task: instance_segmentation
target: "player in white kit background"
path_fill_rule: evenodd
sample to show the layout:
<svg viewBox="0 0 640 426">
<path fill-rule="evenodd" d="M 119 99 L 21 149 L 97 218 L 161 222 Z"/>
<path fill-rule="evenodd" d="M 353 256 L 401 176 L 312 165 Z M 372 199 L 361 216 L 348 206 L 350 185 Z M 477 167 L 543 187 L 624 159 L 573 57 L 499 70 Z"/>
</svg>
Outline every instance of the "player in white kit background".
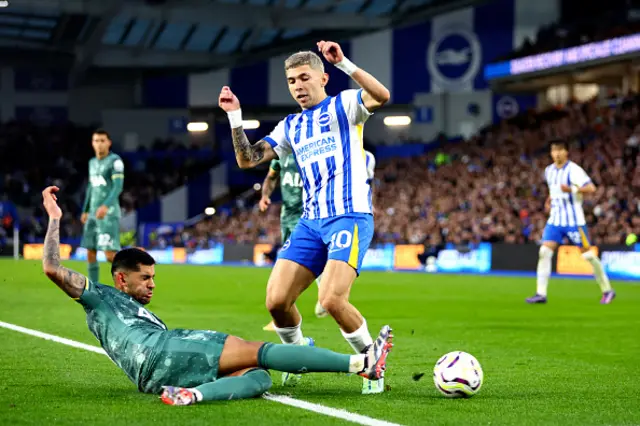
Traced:
<svg viewBox="0 0 640 426">
<path fill-rule="evenodd" d="M 596 187 L 587 174 L 580 166 L 568 159 L 568 143 L 563 140 L 556 140 L 551 142 L 551 156 L 554 162 L 546 168 L 544 174 L 549 190 L 549 196 L 545 203 L 545 210 L 550 214 L 543 233 L 537 269 L 537 288 L 536 295 L 527 299 L 527 303 L 546 303 L 548 282 L 552 269 L 552 259 L 557 246 L 563 243 L 565 238 L 573 245 L 580 247 L 584 259 L 592 265 L 595 278 L 601 289 L 602 295 L 600 303 L 609 304 L 615 297 L 615 293 L 612 289 L 608 278 L 603 268 L 600 260 L 591 250 L 582 203 L 584 194 L 590 194 L 596 192 Z"/>
<path fill-rule="evenodd" d="M 242 168 L 249 168 L 292 153 L 298 166 L 303 183 L 304 211 L 290 238 L 284 243 L 268 281 L 266 303 L 275 324 L 275 330 L 284 344 L 313 344 L 312 339 L 304 337 L 301 329 L 302 319 L 295 303 L 300 294 L 322 273 L 322 283 L 319 287 L 319 301 L 338 324 L 344 337 L 356 352 L 361 353 L 374 343 L 363 316 L 349 301 L 350 289 L 358 274 L 373 235 L 372 193 L 363 144 L 363 125 L 371 114 L 391 99 L 389 90 L 370 74 L 359 68 L 345 57 L 339 44 L 320 40 L 316 46 L 326 60 L 350 76 L 362 88 L 358 90 L 345 90 L 334 96 L 328 96 L 325 88 L 330 80 L 320 57 L 311 51 L 295 53 L 285 61 L 285 71 L 290 93 L 303 111 L 282 119 L 271 133 L 252 146 L 243 130 L 240 103 L 229 87 L 223 87 L 219 99 L 219 106 L 228 113 L 238 165 Z M 385 355 L 391 347 L 391 329 L 384 325 L 375 344 L 384 346 Z M 379 393 L 384 391 L 384 380 L 370 381 L 365 379 L 362 393 Z M 295 384 L 299 379 L 298 375 L 284 374 L 283 384 Z"/>
</svg>

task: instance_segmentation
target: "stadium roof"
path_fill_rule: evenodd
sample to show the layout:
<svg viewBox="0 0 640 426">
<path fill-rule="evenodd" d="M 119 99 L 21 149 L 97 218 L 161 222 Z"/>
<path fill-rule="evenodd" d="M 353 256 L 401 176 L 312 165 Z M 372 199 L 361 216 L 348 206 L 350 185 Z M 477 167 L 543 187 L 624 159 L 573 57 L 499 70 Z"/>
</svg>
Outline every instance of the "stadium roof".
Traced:
<svg viewBox="0 0 640 426">
<path fill-rule="evenodd" d="M 68 61 L 77 76 L 92 68 L 125 69 L 173 68 L 206 70 L 237 65 L 308 46 L 319 39 L 340 39 L 425 19 L 440 13 L 481 2 L 481 0 L 6 0 L 0 10 L 0 55 L 2 59 L 26 57 L 39 63 Z"/>
</svg>

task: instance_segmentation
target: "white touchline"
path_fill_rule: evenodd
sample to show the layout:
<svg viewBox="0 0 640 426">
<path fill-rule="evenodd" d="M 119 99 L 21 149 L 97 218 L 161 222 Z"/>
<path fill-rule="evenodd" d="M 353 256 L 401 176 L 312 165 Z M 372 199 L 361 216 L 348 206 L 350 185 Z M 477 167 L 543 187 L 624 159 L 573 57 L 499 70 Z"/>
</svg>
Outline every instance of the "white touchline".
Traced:
<svg viewBox="0 0 640 426">
<path fill-rule="evenodd" d="M 328 416 L 342 419 L 354 423 L 367 426 L 402 426 L 398 424 L 376 419 L 366 416 L 349 412 L 345 410 L 333 408 L 281 395 L 267 394 L 262 398 L 272 401 L 321 414 Z M 58 343 L 104 355 L 107 353 L 101 348 L 96 346 L 86 344 L 43 332 L 0 321 L 0 327 L 48 340 Z"/>
<path fill-rule="evenodd" d="M 325 415 L 342 419 L 358 424 L 370 426 L 401 426 L 398 424 L 386 421 L 376 419 L 362 415 L 349 412 L 345 410 L 333 408 L 285 396 L 268 394 L 263 398 L 273 401 Z"/>
</svg>

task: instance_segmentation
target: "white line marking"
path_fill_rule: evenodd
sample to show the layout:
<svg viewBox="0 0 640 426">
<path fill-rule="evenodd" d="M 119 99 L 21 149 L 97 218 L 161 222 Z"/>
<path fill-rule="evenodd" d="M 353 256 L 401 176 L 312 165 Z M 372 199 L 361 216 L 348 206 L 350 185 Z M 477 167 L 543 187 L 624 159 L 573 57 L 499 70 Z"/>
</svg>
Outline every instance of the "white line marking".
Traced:
<svg viewBox="0 0 640 426">
<path fill-rule="evenodd" d="M 107 353 L 101 348 L 57 336 L 26 328 L 12 324 L 0 321 L 0 327 L 6 328 L 15 331 L 59 343 L 73 347 L 82 349 L 104 355 Z"/>
<path fill-rule="evenodd" d="M 376 419 L 362 415 L 349 412 L 345 410 L 328 407 L 322 405 L 300 400 L 285 396 L 269 394 L 264 396 L 263 398 L 276 402 L 333 417 L 338 418 L 358 424 L 370 426 L 401 426 L 398 424 L 386 421 Z"/>
<path fill-rule="evenodd" d="M 354 423 L 367 426 L 402 426 L 398 424 L 376 419 L 366 416 L 349 412 L 345 410 L 333 408 L 285 396 L 269 394 L 262 397 L 265 399 L 298 408 L 314 412 L 320 414 L 345 420 Z M 0 321 L 0 327 L 8 329 L 58 343 L 104 355 L 107 353 L 101 348 L 43 332 Z"/>
</svg>

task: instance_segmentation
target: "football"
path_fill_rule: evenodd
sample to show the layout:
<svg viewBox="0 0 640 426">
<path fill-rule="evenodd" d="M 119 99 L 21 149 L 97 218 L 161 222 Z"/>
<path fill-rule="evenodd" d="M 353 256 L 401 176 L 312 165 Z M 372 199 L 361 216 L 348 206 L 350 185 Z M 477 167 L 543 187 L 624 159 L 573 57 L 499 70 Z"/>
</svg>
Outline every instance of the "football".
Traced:
<svg viewBox="0 0 640 426">
<path fill-rule="evenodd" d="M 434 382 L 436 387 L 441 393 L 447 397 L 454 398 L 463 397 L 467 398 L 477 394 L 483 383 L 483 371 L 479 362 L 475 357 L 465 352 L 459 351 L 455 351 L 446 354 L 439 359 L 434 367 Z"/>
</svg>

